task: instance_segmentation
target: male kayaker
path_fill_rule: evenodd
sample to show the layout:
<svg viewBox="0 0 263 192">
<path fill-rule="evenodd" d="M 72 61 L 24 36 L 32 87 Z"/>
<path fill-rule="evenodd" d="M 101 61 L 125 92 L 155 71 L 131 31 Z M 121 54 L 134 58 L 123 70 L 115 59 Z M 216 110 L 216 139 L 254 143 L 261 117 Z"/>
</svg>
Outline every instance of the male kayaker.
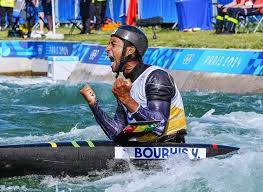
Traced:
<svg viewBox="0 0 263 192">
<path fill-rule="evenodd" d="M 112 34 L 109 42 L 106 48 L 107 55 L 111 61 L 111 65 L 112 71 L 116 73 L 116 80 L 113 85 L 112 91 L 117 100 L 117 109 L 114 118 L 109 117 L 101 108 L 100 104 L 93 90 L 90 85 L 86 85 L 80 92 L 88 103 L 98 123 L 110 139 L 115 140 L 125 127 L 130 123 L 138 121 L 158 121 L 156 128 L 151 132 L 135 138 L 137 141 L 148 142 L 160 142 L 171 141 L 181 143 L 185 143 L 186 127 L 186 121 L 183 103 L 180 93 L 175 84 L 173 79 L 168 73 L 158 66 L 143 65 L 142 58 L 148 47 L 148 40 L 145 34 L 139 28 L 132 26 L 124 25 L 115 30 Z M 117 78 L 120 72 L 123 73 L 124 78 Z"/>
</svg>

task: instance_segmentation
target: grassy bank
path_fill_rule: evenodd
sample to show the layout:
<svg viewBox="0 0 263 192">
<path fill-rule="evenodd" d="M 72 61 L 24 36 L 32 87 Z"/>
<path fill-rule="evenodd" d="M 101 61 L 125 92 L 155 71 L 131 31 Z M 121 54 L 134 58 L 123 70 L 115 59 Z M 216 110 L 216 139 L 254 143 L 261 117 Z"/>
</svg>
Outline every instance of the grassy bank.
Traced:
<svg viewBox="0 0 263 192">
<path fill-rule="evenodd" d="M 262 49 L 263 45 L 263 34 L 259 32 L 260 33 L 246 33 L 230 35 L 215 35 L 213 31 L 186 32 L 181 32 L 174 30 L 170 30 L 158 28 L 157 33 L 157 39 L 152 39 L 153 34 L 151 28 L 143 28 L 143 30 L 147 35 L 149 39 L 149 47 L 171 47 L 194 48 L 221 48 L 228 49 L 232 48 L 237 49 Z M 65 38 L 64 41 L 94 42 L 104 45 L 107 45 L 111 31 L 101 31 L 97 32 L 93 30 L 91 35 L 79 35 L 78 29 L 75 30 L 73 35 L 68 35 L 70 28 L 64 27 L 60 27 L 56 32 L 65 34 Z M 3 32 L 0 32 L 0 40 L 19 40 L 22 38 L 7 38 L 7 31 Z"/>
</svg>

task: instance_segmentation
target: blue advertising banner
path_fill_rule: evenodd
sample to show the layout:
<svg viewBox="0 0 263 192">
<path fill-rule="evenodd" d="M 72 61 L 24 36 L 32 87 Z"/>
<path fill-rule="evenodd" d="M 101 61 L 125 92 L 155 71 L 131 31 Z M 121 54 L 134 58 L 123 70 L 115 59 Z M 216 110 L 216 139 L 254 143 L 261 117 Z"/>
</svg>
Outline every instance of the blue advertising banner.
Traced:
<svg viewBox="0 0 263 192">
<path fill-rule="evenodd" d="M 167 48 L 149 48 L 145 54 L 144 59 L 144 63 L 154 65 L 160 66 L 167 69 L 176 70 L 225 73 L 234 74 L 246 74 L 263 76 L 263 51 L 241 50 L 208 49 L 189 49 Z M 106 65 L 110 65 L 110 61 L 106 55 L 105 46 L 93 45 L 89 43 L 69 42 L 44 42 L 36 41 L 38 42 L 26 41 L 0 41 L 0 56 L 5 57 L 46 58 L 49 56 L 78 56 L 81 63 Z"/>
<path fill-rule="evenodd" d="M 263 75 L 263 52 L 259 51 L 232 50 L 214 49 L 186 49 L 164 48 L 149 48 L 145 54 L 144 59 L 144 63 L 152 65 L 156 65 L 167 69 L 176 70 L 196 71 L 205 72 L 213 72 L 235 74 L 240 74 Z M 108 65 L 110 64 L 110 62 L 106 55 L 104 46 L 94 47 L 90 46 L 90 50 L 85 60 L 83 60 L 84 63 L 88 63 Z M 90 58 L 91 55 L 97 55 L 94 58 Z"/>
<path fill-rule="evenodd" d="M 105 49 L 105 46 L 95 46 L 85 45 L 87 46 L 83 46 L 86 51 L 85 54 L 82 55 L 82 59 L 79 61 L 82 63 L 96 64 L 105 65 L 110 65 L 110 61 L 107 56 Z"/>
<path fill-rule="evenodd" d="M 249 74 L 260 75 L 260 69 L 248 72 L 247 68 L 253 63 L 254 66 L 259 66 L 262 61 L 259 56 L 263 52 L 255 51 L 230 50 L 212 49 L 179 49 L 157 48 L 155 49 L 149 49 L 146 54 L 144 60 L 147 63 L 164 67 L 164 68 L 178 70 L 202 71 L 209 72 L 217 72 L 235 74 Z"/>
<path fill-rule="evenodd" d="M 2 41 L 1 45 L 2 51 L 1 56 L 4 57 L 18 57 L 39 58 L 45 58 L 49 56 L 68 56 L 76 54 L 75 50 L 78 50 L 81 45 L 81 43 L 76 42 L 70 43 L 72 42 L 45 42 L 37 41 L 39 42 L 27 41 Z"/>
</svg>

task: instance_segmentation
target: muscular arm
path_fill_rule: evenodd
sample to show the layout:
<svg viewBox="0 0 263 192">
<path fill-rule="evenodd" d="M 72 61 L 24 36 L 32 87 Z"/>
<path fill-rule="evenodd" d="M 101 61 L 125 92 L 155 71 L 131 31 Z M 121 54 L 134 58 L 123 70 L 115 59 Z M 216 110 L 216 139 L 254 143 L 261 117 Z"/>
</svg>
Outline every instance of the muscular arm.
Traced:
<svg viewBox="0 0 263 192">
<path fill-rule="evenodd" d="M 176 91 L 172 77 L 169 76 L 169 74 L 162 70 L 154 70 L 149 76 L 146 83 L 146 88 L 145 88 L 147 100 L 147 107 L 145 107 L 139 106 L 138 110 L 134 113 L 133 112 L 132 117 L 139 121 L 156 120 L 160 121 L 157 128 L 154 131 L 155 134 L 159 136 L 162 134 L 166 126 L 170 111 L 171 100 L 174 96 Z"/>
<path fill-rule="evenodd" d="M 107 136 L 112 140 L 118 135 L 127 124 L 126 115 L 123 108 L 119 102 L 118 103 L 117 109 L 115 114 L 114 119 L 113 119 L 106 114 L 101 108 L 98 102 L 97 101 L 95 105 L 90 105 L 90 107 L 94 115 L 97 122 L 101 127 Z"/>
</svg>

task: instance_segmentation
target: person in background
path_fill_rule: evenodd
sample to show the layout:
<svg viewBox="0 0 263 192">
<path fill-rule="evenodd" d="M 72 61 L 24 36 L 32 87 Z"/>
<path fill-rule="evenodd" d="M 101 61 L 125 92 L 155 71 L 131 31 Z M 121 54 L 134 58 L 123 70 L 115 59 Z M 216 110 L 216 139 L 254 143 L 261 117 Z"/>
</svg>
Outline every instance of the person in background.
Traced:
<svg viewBox="0 0 263 192">
<path fill-rule="evenodd" d="M 228 12 L 227 12 L 229 8 L 237 8 L 242 6 L 246 3 L 244 2 L 248 2 L 248 0 L 233 0 L 233 1 L 225 5 L 219 4 L 217 4 L 217 11 L 218 15 L 216 17 L 216 23 L 215 27 L 216 31 L 215 33 L 218 34 L 222 33 L 224 30 L 226 26 L 225 25 L 225 20 L 227 20 L 229 16 L 228 17 Z"/>
<path fill-rule="evenodd" d="M 90 8 L 91 0 L 80 0 L 80 15 L 82 19 L 82 26 L 83 26 L 82 30 L 80 34 L 90 34 Z"/>
<path fill-rule="evenodd" d="M 225 34 L 231 34 L 235 33 L 235 28 L 238 23 L 238 20 L 239 16 L 246 16 L 259 15 L 263 15 L 263 0 L 255 0 L 253 4 L 245 4 L 244 6 L 237 8 L 233 8 L 229 9 L 229 18 L 226 22 L 226 29 Z"/>
<path fill-rule="evenodd" d="M 1 30 L 5 30 L 7 27 L 9 31 L 10 30 L 11 30 L 13 26 L 13 20 L 12 20 L 13 11 L 14 5 L 15 7 L 16 0 L 0 0 L 0 6 L 1 22 Z M 5 18 L 7 14 L 8 25 L 7 26 L 6 22 Z"/>
<path fill-rule="evenodd" d="M 113 140 L 118 141 L 118 136 L 122 134 L 123 129 L 131 123 L 150 121 L 158 121 L 157 125 L 151 132 L 132 138 L 141 142 L 162 142 L 171 141 L 181 143 L 185 143 L 186 127 L 186 120 L 183 103 L 180 93 L 171 75 L 163 69 L 157 66 L 152 66 L 143 64 L 143 59 L 144 54 L 148 48 L 148 40 L 145 34 L 138 28 L 134 26 L 123 25 L 118 28 L 111 35 L 110 41 L 106 48 L 107 54 L 111 62 L 112 71 L 116 73 L 116 80 L 113 85 L 112 91 L 117 101 L 117 109 L 113 119 L 102 110 L 100 102 L 97 100 L 96 95 L 91 86 L 87 84 L 80 92 L 89 105 L 94 115 L 96 120 L 108 137 Z M 117 78 L 121 71 L 125 78 Z"/>
<path fill-rule="evenodd" d="M 43 7 L 42 0 L 34 0 L 33 2 L 38 11 L 39 20 L 38 18 L 39 26 L 39 31 L 36 33 L 42 34 L 40 35 L 44 34 L 44 12 Z"/>
<path fill-rule="evenodd" d="M 42 4 L 45 18 L 47 19 L 48 25 L 48 33 L 53 33 L 53 25 L 52 10 L 52 4 L 51 0 L 42 0 Z"/>
<path fill-rule="evenodd" d="M 93 5 L 94 3 L 95 11 L 95 15 L 96 19 L 95 26 L 95 30 L 100 30 L 102 26 L 104 17 L 105 17 L 106 7 L 106 0 L 92 0 Z"/>
</svg>

